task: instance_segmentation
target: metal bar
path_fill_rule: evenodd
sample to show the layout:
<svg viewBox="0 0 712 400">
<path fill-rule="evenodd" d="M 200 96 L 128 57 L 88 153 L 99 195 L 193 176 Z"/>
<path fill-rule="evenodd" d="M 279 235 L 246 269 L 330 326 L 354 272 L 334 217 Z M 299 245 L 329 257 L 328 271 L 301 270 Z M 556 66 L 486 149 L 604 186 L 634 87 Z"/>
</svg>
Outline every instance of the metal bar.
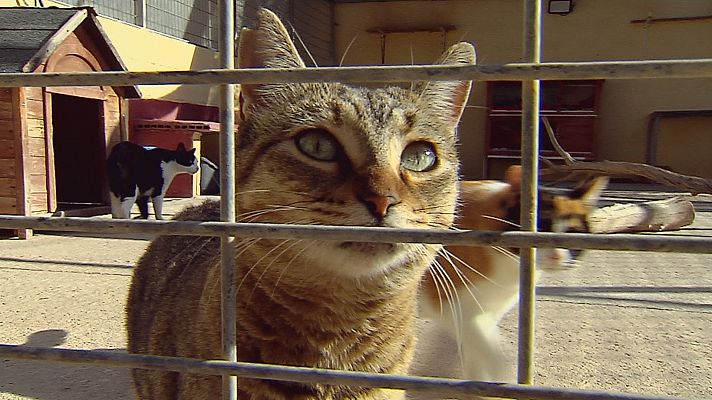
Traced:
<svg viewBox="0 0 712 400">
<path fill-rule="evenodd" d="M 76 217 L 51 218 L 5 215 L 0 217 L 0 229 L 15 229 L 19 228 L 51 231 L 84 232 L 115 234 L 136 233 L 162 235 L 220 236 L 226 235 L 250 238 L 259 237 L 269 239 L 290 239 L 300 237 L 317 240 L 398 243 L 440 243 L 448 245 L 495 246 L 520 248 L 524 247 L 594 249 L 636 251 L 697 253 L 712 254 L 712 238 L 667 235 L 558 233 L 512 231 L 508 232 L 463 230 L 459 231 L 436 229 L 399 229 L 379 227 L 295 225 L 279 224 L 208 222 L 191 221 L 91 219 Z"/>
<path fill-rule="evenodd" d="M 523 63 L 463 66 L 384 66 L 362 67 L 327 67 L 296 69 L 241 69 L 229 70 L 211 69 L 192 71 L 157 71 L 123 72 L 117 71 L 45 73 L 0 73 L 0 87 L 90 86 L 95 85 L 122 86 L 141 84 L 147 85 L 168 84 L 273 83 L 304 82 L 399 82 L 423 80 L 437 81 L 448 80 L 475 80 L 486 81 L 512 80 L 601 79 L 681 78 L 712 77 L 712 58 L 691 60 L 675 60 L 557 63 L 527 64 Z"/>
<path fill-rule="evenodd" d="M 146 0 L 134 0 L 134 23 L 139 26 L 145 28 L 146 26 Z"/>
<path fill-rule="evenodd" d="M 521 231 L 537 232 L 539 127 L 539 96 L 540 82 L 536 80 L 524 80 L 522 84 L 522 122 L 521 152 L 522 156 L 521 197 Z M 518 330 L 518 355 L 517 382 L 523 384 L 531 384 L 533 367 L 535 312 L 535 270 L 536 248 L 526 247 L 520 250 L 520 264 Z M 541 61 L 540 51 L 541 47 L 541 0 L 524 0 L 524 14 L 523 61 L 536 65 Z"/>
<path fill-rule="evenodd" d="M 252 378 L 352 386 L 388 388 L 435 394 L 450 398 L 471 398 L 476 395 L 498 397 L 535 399 L 622 400 L 675 400 L 673 397 L 643 395 L 540 386 L 536 387 L 525 385 L 471 381 L 443 378 L 404 376 L 358 372 L 237 362 L 120 353 L 92 350 L 29 347 L 16 345 L 0 345 L 0 357 L 8 359 L 90 364 L 111 367 L 152 369 L 215 375 L 233 374 Z"/>
<path fill-rule="evenodd" d="M 235 176 L 235 106 L 234 102 L 235 86 L 231 83 L 220 84 L 220 209 L 221 221 L 231 223 L 236 221 L 235 193 L 236 189 Z M 237 306 L 235 280 L 235 236 L 223 235 L 221 239 L 221 322 L 222 330 L 221 335 L 223 359 L 233 362 L 237 361 L 237 335 L 236 324 Z M 221 0 L 218 5 L 219 9 L 219 50 L 221 67 L 226 70 L 232 70 L 235 66 L 235 17 L 234 0 Z M 237 400 L 237 376 L 223 375 L 222 380 L 222 400 Z"/>
</svg>

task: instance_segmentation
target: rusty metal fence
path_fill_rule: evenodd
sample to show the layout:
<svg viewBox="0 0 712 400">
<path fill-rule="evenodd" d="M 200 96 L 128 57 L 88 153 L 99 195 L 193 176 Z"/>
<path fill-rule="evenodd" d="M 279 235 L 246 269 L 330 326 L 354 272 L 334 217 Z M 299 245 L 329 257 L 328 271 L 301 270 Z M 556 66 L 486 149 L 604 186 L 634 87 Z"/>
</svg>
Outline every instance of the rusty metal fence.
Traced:
<svg viewBox="0 0 712 400">
<path fill-rule="evenodd" d="M 77 232 L 145 233 L 171 235 L 220 236 L 222 240 L 223 282 L 232 282 L 234 257 L 233 242 L 235 236 L 283 239 L 298 237 L 321 240 L 343 240 L 373 242 L 407 242 L 518 247 L 523 248 L 521 260 L 518 384 L 508 384 L 425 377 L 399 376 L 236 362 L 235 324 L 235 293 L 230 284 L 223 284 L 223 336 L 232 339 L 223 342 L 224 360 L 201 360 L 95 351 L 28 347 L 0 344 L 0 356 L 4 358 L 180 371 L 224 376 L 224 399 L 233 399 L 237 397 L 235 376 L 317 383 L 389 388 L 431 393 L 450 398 L 470 398 L 474 396 L 537 399 L 660 399 L 665 397 L 539 386 L 531 385 L 534 324 L 534 272 L 535 247 L 568 247 L 572 248 L 669 252 L 712 253 L 712 239 L 695 237 L 542 233 L 536 232 L 536 211 L 539 102 L 539 80 L 564 79 L 598 79 L 712 77 L 712 59 L 651 61 L 564 63 L 540 63 L 541 0 L 524 0 L 524 63 L 496 65 L 469 66 L 354 67 L 293 70 L 234 70 L 234 12 L 232 0 L 221 0 L 220 44 L 222 69 L 197 71 L 0 74 L 0 87 L 19 87 L 157 84 L 221 84 L 221 175 L 221 222 L 98 220 L 67 218 L 0 216 L 0 228 L 54 230 Z M 522 232 L 500 232 L 427 230 L 404 230 L 334 226 L 312 226 L 235 223 L 234 138 L 234 84 L 265 82 L 269 83 L 337 81 L 346 83 L 367 81 L 380 82 L 423 80 L 493 80 L 519 80 L 523 82 L 522 151 L 523 155 Z"/>
</svg>

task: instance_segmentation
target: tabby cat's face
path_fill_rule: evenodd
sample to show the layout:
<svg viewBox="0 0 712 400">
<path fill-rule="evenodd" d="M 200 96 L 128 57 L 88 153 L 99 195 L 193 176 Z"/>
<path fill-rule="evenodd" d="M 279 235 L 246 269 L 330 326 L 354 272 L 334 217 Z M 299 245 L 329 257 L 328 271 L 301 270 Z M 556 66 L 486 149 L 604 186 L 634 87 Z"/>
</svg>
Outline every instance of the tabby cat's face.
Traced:
<svg viewBox="0 0 712 400">
<path fill-rule="evenodd" d="M 421 85 L 414 91 L 395 88 L 373 90 L 354 88 L 338 84 L 242 85 L 241 120 L 238 143 L 238 206 L 243 220 L 280 223 L 371 226 L 402 228 L 446 228 L 452 226 L 457 187 L 458 162 L 455 146 L 455 129 L 469 90 L 469 81 Z M 303 256 L 313 261 L 316 266 L 351 276 L 363 276 L 403 264 L 416 253 L 431 254 L 437 246 L 398 244 L 377 244 L 346 242 L 321 242 L 304 250 Z M 261 26 L 255 31 L 243 31 L 240 56 L 242 66 L 304 67 L 289 39 L 278 26 Z M 450 52 L 444 63 L 474 62 L 471 47 L 461 46 Z"/>
</svg>

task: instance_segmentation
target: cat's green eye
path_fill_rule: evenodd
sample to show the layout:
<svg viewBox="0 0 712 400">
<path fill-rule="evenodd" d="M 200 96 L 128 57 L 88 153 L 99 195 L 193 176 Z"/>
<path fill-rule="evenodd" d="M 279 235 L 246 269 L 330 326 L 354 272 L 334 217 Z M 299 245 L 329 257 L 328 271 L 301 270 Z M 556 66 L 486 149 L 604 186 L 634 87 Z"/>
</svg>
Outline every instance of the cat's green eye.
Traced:
<svg viewBox="0 0 712 400">
<path fill-rule="evenodd" d="M 295 138 L 295 142 L 300 151 L 312 158 L 321 161 L 332 161 L 336 160 L 338 154 L 339 148 L 338 142 L 336 140 L 329 132 L 323 129 L 308 129 L 303 131 Z"/>
<path fill-rule="evenodd" d="M 434 168 L 437 161 L 437 157 L 433 145 L 426 142 L 418 141 L 420 142 L 414 142 L 408 145 L 404 150 L 401 156 L 401 166 L 406 169 L 417 172 L 425 172 Z"/>
</svg>

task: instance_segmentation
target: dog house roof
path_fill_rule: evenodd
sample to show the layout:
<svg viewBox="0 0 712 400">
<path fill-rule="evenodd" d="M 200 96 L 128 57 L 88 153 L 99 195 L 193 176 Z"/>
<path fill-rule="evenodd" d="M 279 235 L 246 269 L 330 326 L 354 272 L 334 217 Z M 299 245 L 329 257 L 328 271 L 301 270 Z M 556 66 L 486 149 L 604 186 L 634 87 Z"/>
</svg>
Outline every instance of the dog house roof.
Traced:
<svg viewBox="0 0 712 400">
<path fill-rule="evenodd" d="M 55 52 L 65 39 L 81 25 L 85 27 L 93 38 L 103 57 L 110 66 L 106 70 L 119 71 L 126 70 L 125 66 L 96 17 L 95 11 L 90 7 L 64 8 L 0 7 L 0 73 L 32 72 Z M 136 86 L 124 87 L 127 98 L 140 98 L 140 92 Z"/>
</svg>

